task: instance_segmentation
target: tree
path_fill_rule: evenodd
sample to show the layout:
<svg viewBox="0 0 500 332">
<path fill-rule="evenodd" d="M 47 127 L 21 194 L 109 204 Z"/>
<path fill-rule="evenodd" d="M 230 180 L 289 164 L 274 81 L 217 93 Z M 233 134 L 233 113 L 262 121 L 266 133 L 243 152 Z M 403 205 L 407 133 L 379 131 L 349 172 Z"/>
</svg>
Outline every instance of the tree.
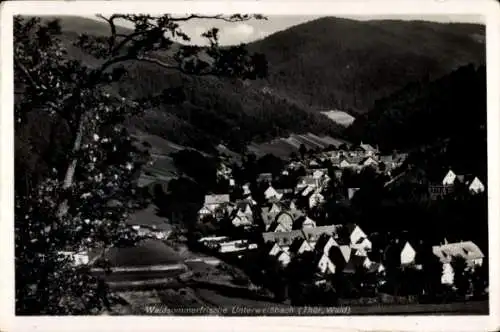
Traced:
<svg viewBox="0 0 500 332">
<path fill-rule="evenodd" d="M 302 160 L 303 160 L 307 152 L 307 149 L 305 145 L 304 144 L 300 144 L 299 150 L 299 154 L 300 154 Z"/>
<path fill-rule="evenodd" d="M 471 285 L 470 274 L 469 269 L 468 271 L 466 260 L 462 257 L 458 256 L 454 256 L 451 262 L 451 265 L 453 269 L 454 277 L 454 285 L 459 296 L 464 297 L 468 294 Z"/>
<path fill-rule="evenodd" d="M 251 79 L 266 76 L 267 66 L 264 55 L 248 53 L 243 45 L 219 48 L 217 29 L 211 29 L 204 34 L 210 44 L 206 47 L 174 44 L 173 36 L 189 41 L 179 24 L 190 20 L 209 19 L 237 22 L 253 18 L 262 19 L 260 15 L 205 16 L 191 15 L 183 17 L 115 14 L 109 17 L 97 16 L 109 24 L 109 36 L 80 35 L 73 45 L 98 60 L 96 66 L 90 67 L 77 60 L 70 60 L 59 38 L 61 28 L 57 20 L 44 23 L 38 18 L 16 17 L 14 21 L 14 63 L 16 95 L 15 114 L 16 149 L 31 149 L 26 140 L 19 136 L 29 117 L 54 119 L 64 130 L 64 137 L 55 142 L 57 135 L 49 138 L 59 148 L 56 161 L 51 160 L 54 154 L 49 151 L 47 172 L 38 174 L 36 178 L 19 166 L 31 160 L 20 161 L 16 154 L 16 177 L 29 180 L 30 185 L 20 186 L 16 182 L 15 197 L 16 296 L 16 313 L 21 314 L 94 314 L 111 305 L 113 298 L 105 287 L 90 274 L 89 267 L 72 265 L 72 252 L 87 251 L 92 248 L 131 245 L 141 239 L 123 223 L 128 215 L 139 207 L 135 180 L 148 154 L 136 148 L 129 133 L 122 124 L 124 120 L 147 108 L 180 101 L 176 91 L 167 89 L 160 94 L 147 99 L 127 99 L 112 88 L 127 72 L 126 64 L 132 61 L 145 62 L 157 65 L 159 69 L 174 70 L 187 75 L 202 76 L 210 75 Z M 129 22 L 135 28 L 132 32 L 122 33 L 116 26 L 117 20 Z M 157 56 L 161 52 L 170 52 L 171 56 L 167 60 Z"/>
</svg>

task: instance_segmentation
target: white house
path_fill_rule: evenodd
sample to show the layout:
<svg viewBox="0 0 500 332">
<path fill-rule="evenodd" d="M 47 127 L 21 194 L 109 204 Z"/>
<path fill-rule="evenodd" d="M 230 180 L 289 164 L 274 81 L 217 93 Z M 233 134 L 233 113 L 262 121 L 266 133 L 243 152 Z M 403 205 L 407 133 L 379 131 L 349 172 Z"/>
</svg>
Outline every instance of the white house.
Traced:
<svg viewBox="0 0 500 332">
<path fill-rule="evenodd" d="M 367 239 L 367 236 L 363 231 L 358 225 L 348 225 L 348 227 L 350 235 L 350 243 L 352 244 L 356 244 L 358 243 L 360 239 Z"/>
<path fill-rule="evenodd" d="M 335 272 L 335 266 L 330 259 L 326 254 L 323 254 L 319 260 L 317 265 L 319 270 L 324 274 L 334 274 Z"/>
<path fill-rule="evenodd" d="M 378 153 L 378 149 L 376 149 L 372 146 L 369 144 L 364 144 L 361 141 L 360 146 L 359 146 L 366 156 L 373 156 Z"/>
<path fill-rule="evenodd" d="M 468 265 L 472 267 L 478 265 L 482 265 L 484 257 L 484 255 L 480 249 L 476 244 L 471 241 L 464 241 L 466 242 L 447 243 L 443 245 L 437 246 L 433 246 L 432 249 L 433 253 L 438 257 L 443 264 L 450 263 L 453 257 L 461 257 L 465 259 Z"/>
<path fill-rule="evenodd" d="M 485 187 L 482 182 L 477 178 L 479 177 L 475 177 L 469 185 L 469 187 L 468 188 L 471 193 L 476 194 L 484 192 L 485 188 Z"/>
<path fill-rule="evenodd" d="M 89 255 L 88 251 L 81 251 L 77 252 L 69 251 L 60 251 L 59 254 L 63 255 L 70 258 L 72 262 L 73 265 L 76 266 L 85 265 L 89 263 Z"/>
<path fill-rule="evenodd" d="M 400 255 L 401 263 L 402 265 L 406 265 L 414 263 L 416 255 L 416 252 L 409 242 L 406 242 L 402 250 Z"/>
<path fill-rule="evenodd" d="M 363 162 L 363 166 L 367 167 L 370 166 L 377 166 L 378 164 L 378 163 L 374 158 L 370 156 L 371 157 L 367 157 Z"/>
<path fill-rule="evenodd" d="M 339 165 L 340 168 L 348 168 L 352 166 L 348 161 L 344 159 L 344 160 L 341 161 Z"/>
<path fill-rule="evenodd" d="M 232 222 L 233 226 L 237 227 L 244 226 L 248 226 L 252 225 L 252 223 L 251 219 L 244 215 L 236 215 L 232 220 Z"/>
<path fill-rule="evenodd" d="M 313 248 L 306 240 L 302 240 L 300 245 L 296 251 L 297 254 L 301 254 L 307 251 L 312 251 L 313 249 Z"/>
<path fill-rule="evenodd" d="M 290 262 L 291 259 L 289 253 L 285 251 L 281 251 L 281 252 L 276 255 L 278 256 L 276 256 L 278 260 L 282 265 L 286 267 Z"/>
<path fill-rule="evenodd" d="M 277 214 L 281 212 L 281 209 L 279 205 L 275 203 L 273 203 L 269 211 L 269 213 L 273 214 Z"/>
<path fill-rule="evenodd" d="M 454 184 L 457 177 L 457 175 L 450 169 L 443 179 L 442 182 L 443 185 L 446 186 L 452 185 Z"/>
<path fill-rule="evenodd" d="M 269 186 L 264 193 L 266 199 L 268 200 L 272 198 L 277 198 L 275 199 L 280 200 L 282 196 L 282 194 L 280 194 L 271 186 Z"/>
<path fill-rule="evenodd" d="M 302 228 L 312 228 L 316 227 L 316 222 L 308 217 L 306 215 L 305 219 L 302 224 Z"/>
<path fill-rule="evenodd" d="M 345 260 L 345 262 L 348 262 L 350 258 L 352 250 L 352 248 L 350 246 L 346 245 L 341 245 L 340 247 L 339 245 L 340 252 L 341 250 L 342 255 Z"/>
<path fill-rule="evenodd" d="M 271 256 L 275 256 L 279 253 L 280 253 L 282 249 L 277 245 L 279 244 L 274 243 L 270 251 L 269 250 L 269 255 Z"/>
<path fill-rule="evenodd" d="M 276 221 L 278 224 L 283 226 L 286 231 L 288 231 L 292 229 L 294 221 L 294 218 L 289 213 L 285 212 L 283 212 L 276 216 Z"/>
<path fill-rule="evenodd" d="M 371 250 L 372 248 L 372 244 L 370 240 L 366 237 L 361 237 L 355 242 L 350 244 L 353 249 L 356 249 L 361 252 L 366 252 Z"/>
<path fill-rule="evenodd" d="M 315 250 L 322 252 L 328 255 L 330 251 L 330 249 L 334 246 L 339 246 L 337 242 L 332 236 L 328 236 L 326 241 L 318 240 L 315 244 Z"/>
<path fill-rule="evenodd" d="M 222 205 L 230 202 L 230 197 L 227 193 L 223 195 L 206 195 L 205 198 L 204 204 L 203 206 L 198 212 L 199 217 L 203 217 L 210 214 L 214 213 L 215 210 Z"/>
</svg>

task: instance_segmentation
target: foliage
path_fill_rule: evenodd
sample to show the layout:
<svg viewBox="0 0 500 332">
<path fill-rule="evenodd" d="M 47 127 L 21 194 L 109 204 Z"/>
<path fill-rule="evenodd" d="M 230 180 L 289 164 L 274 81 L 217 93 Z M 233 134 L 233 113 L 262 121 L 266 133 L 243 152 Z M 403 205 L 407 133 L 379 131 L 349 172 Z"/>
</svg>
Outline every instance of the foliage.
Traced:
<svg viewBox="0 0 500 332">
<path fill-rule="evenodd" d="M 173 36 L 189 40 L 180 28 L 178 22 L 199 18 L 194 16 L 184 17 L 115 14 L 108 18 L 100 16 L 108 25 L 109 33 L 106 37 L 82 34 L 71 44 L 61 42 L 61 28 L 58 21 L 41 22 L 38 18 L 14 18 L 14 51 L 16 99 L 15 107 L 16 133 L 15 243 L 16 247 L 16 313 L 21 314 L 94 314 L 111 305 L 109 293 L 103 285 L 90 274 L 88 268 L 73 265 L 73 253 L 112 246 L 133 245 L 139 238 L 124 223 L 130 213 L 142 204 L 135 182 L 141 167 L 148 159 L 147 152 L 139 150 L 122 124 L 125 119 L 134 116 L 144 109 L 156 107 L 160 103 L 177 103 L 179 99 L 176 93 L 169 90 L 156 94 L 147 99 L 124 96 L 112 88 L 127 75 L 126 61 L 144 62 L 189 75 L 212 75 L 224 77 L 254 79 L 265 75 L 266 65 L 263 56 L 249 53 L 242 47 L 219 47 L 216 29 L 205 33 L 209 47 L 200 48 L 184 45 L 176 48 L 170 61 L 155 57 L 158 52 L 171 50 Z M 90 67 L 83 61 L 69 58 L 67 54 L 71 46 L 97 60 Z M 253 18 L 249 16 L 235 15 L 228 18 L 217 15 L 210 18 L 236 22 Z M 116 20 L 129 21 L 136 29 L 124 32 L 116 27 Z M 43 137 L 42 143 L 37 142 L 37 134 Z M 33 166 L 36 161 L 42 161 L 41 167 Z"/>
</svg>

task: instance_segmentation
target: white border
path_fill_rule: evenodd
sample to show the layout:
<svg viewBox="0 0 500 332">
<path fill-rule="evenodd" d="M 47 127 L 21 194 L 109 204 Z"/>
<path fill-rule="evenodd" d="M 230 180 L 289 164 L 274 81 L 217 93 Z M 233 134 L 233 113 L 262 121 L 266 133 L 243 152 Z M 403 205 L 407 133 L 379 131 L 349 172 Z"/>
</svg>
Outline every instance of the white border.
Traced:
<svg viewBox="0 0 500 332">
<path fill-rule="evenodd" d="M 498 238 L 500 224 L 500 203 L 499 154 L 500 150 L 499 99 L 497 94 L 500 90 L 499 77 L 500 42 L 499 6 L 496 1 L 442 1 L 353 1 L 349 2 L 333 1 L 326 2 L 280 1 L 237 1 L 233 2 L 191 1 L 154 2 L 110 1 L 14 1 L 1 3 L 1 94 L 2 108 L 0 120 L 1 171 L 0 184 L 0 234 L 1 242 L 0 258 L 2 274 L 0 278 L 0 330 L 5 331 L 57 331 L 118 330 L 122 332 L 142 330 L 169 331 L 229 331 L 247 329 L 254 331 L 357 330 L 408 330 L 457 331 L 500 330 L 500 321 L 493 313 L 500 312 L 498 287 L 500 242 Z M 13 97 L 12 14 L 39 15 L 90 15 L 97 12 L 105 14 L 116 12 L 147 12 L 153 13 L 171 13 L 182 14 L 195 12 L 208 14 L 227 13 L 259 13 L 267 15 L 307 15 L 333 16 L 356 15 L 481 15 L 485 18 L 486 28 L 488 106 L 488 188 L 489 210 L 490 295 L 490 316 L 426 316 L 392 317 L 388 316 L 356 317 L 260 317 L 256 318 L 214 317 L 14 317 L 14 302 L 13 185 Z"/>
</svg>

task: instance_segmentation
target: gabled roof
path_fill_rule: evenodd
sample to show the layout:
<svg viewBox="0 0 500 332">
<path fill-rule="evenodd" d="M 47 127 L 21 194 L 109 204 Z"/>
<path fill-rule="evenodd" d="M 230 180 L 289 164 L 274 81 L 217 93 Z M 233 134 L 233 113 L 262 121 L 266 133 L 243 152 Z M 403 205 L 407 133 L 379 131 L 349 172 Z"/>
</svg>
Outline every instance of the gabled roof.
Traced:
<svg viewBox="0 0 500 332">
<path fill-rule="evenodd" d="M 328 225 L 324 226 L 320 226 L 312 228 L 306 228 L 302 230 L 303 236 L 307 239 L 313 241 L 317 240 L 321 234 L 333 235 L 336 231 L 336 226 L 334 225 Z"/>
<path fill-rule="evenodd" d="M 293 229 L 301 229 L 306 221 L 315 223 L 313 220 L 308 217 L 304 215 L 301 216 L 297 218 L 293 221 Z"/>
<path fill-rule="evenodd" d="M 377 151 L 374 147 L 369 144 L 365 144 L 361 143 L 359 147 L 364 151 L 369 152 L 377 152 Z"/>
<path fill-rule="evenodd" d="M 433 246 L 432 249 L 433 253 L 444 263 L 447 263 L 451 261 L 452 257 L 461 257 L 467 260 L 472 260 L 477 259 L 484 258 L 484 255 L 480 249 L 476 244 L 471 241 L 467 241 L 465 242 L 450 243 L 439 246 Z"/>
<path fill-rule="evenodd" d="M 262 233 L 263 238 L 264 242 L 275 242 L 279 245 L 287 244 L 290 245 L 295 238 L 304 238 L 302 231 L 298 230 L 291 230 L 293 231 L 285 232 L 268 232 Z"/>
<path fill-rule="evenodd" d="M 221 204 L 230 202 L 230 196 L 227 194 L 223 194 L 225 195 L 206 195 L 205 198 L 205 203 L 203 204 L 208 205 Z"/>
<path fill-rule="evenodd" d="M 307 241 L 302 238 L 295 238 L 291 244 L 289 248 L 289 252 L 293 254 L 297 254 L 299 250 L 305 242 L 309 247 L 311 247 Z"/>
<path fill-rule="evenodd" d="M 336 243 L 336 242 L 334 238 L 330 235 L 324 233 L 320 235 L 316 242 L 315 246 L 315 250 L 320 251 L 324 251 L 324 249 L 326 245 L 330 240 L 334 241 L 334 246 Z"/>
</svg>

